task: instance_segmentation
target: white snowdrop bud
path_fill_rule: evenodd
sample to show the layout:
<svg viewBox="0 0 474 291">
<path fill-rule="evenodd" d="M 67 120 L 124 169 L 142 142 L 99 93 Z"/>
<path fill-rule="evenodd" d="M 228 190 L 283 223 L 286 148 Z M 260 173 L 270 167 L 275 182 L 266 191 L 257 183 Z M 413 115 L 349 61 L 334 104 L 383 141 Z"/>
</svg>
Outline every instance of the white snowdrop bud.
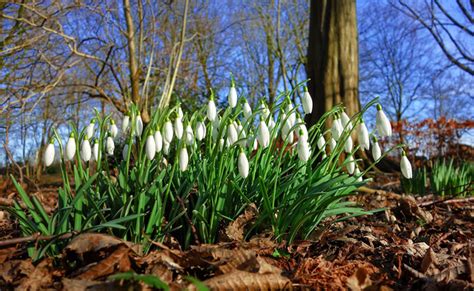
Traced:
<svg viewBox="0 0 474 291">
<path fill-rule="evenodd" d="M 376 123 L 376 127 L 381 137 L 391 136 L 392 134 L 392 130 L 390 122 L 385 114 L 382 109 L 381 105 L 377 103 Z"/>
<path fill-rule="evenodd" d="M 341 124 L 344 130 L 345 129 L 349 131 L 352 131 L 353 126 L 351 121 L 350 120 L 349 116 L 347 115 L 345 111 L 342 111 L 341 116 Z"/>
<path fill-rule="evenodd" d="M 228 124 L 227 131 L 227 137 L 229 144 L 230 145 L 234 144 L 237 140 L 238 139 L 238 135 L 237 130 L 234 123 L 232 122 Z"/>
<path fill-rule="evenodd" d="M 331 136 L 330 145 L 330 150 L 333 151 L 336 147 L 337 144 L 335 139 L 332 137 Z"/>
<path fill-rule="evenodd" d="M 402 151 L 402 155 L 400 163 L 401 170 L 402 174 L 405 178 L 410 179 L 413 177 L 412 171 L 412 167 L 410 162 L 407 157 L 405 151 Z"/>
<path fill-rule="evenodd" d="M 318 139 L 317 141 L 317 145 L 320 150 L 323 150 L 326 142 L 324 136 L 321 134 Z"/>
<path fill-rule="evenodd" d="M 310 94 L 308 91 L 307 87 L 305 85 L 304 90 L 304 91 L 301 102 L 302 102 L 303 109 L 305 114 L 309 114 L 312 113 L 313 107 L 313 102 Z"/>
<path fill-rule="evenodd" d="M 184 114 L 180 105 L 179 107 L 178 105 L 177 110 L 177 117 L 182 119 L 184 116 Z"/>
<path fill-rule="evenodd" d="M 44 157 L 44 163 L 46 167 L 48 167 L 53 163 L 55 154 L 54 142 L 52 139 L 51 142 L 47 145 L 45 149 L 43 159 Z"/>
<path fill-rule="evenodd" d="M 147 136 L 146 142 L 145 149 L 148 160 L 152 160 L 154 158 L 156 151 L 156 145 L 154 139 L 154 138 L 151 134 Z"/>
<path fill-rule="evenodd" d="M 108 155 L 112 156 L 114 153 L 115 146 L 114 141 L 112 137 L 113 136 L 108 136 L 106 140 L 106 151 Z"/>
<path fill-rule="evenodd" d="M 215 121 L 217 115 L 217 111 L 215 103 L 213 99 L 210 99 L 207 106 L 207 117 L 211 122 Z"/>
<path fill-rule="evenodd" d="M 182 172 L 186 171 L 188 166 L 188 158 L 189 160 L 188 153 L 186 147 L 184 147 L 180 150 L 179 157 L 179 167 Z"/>
<path fill-rule="evenodd" d="M 348 137 L 345 142 L 344 147 L 345 152 L 348 153 L 352 152 L 353 148 L 353 141 L 351 137 L 352 136 L 348 136 Z"/>
<path fill-rule="evenodd" d="M 73 132 L 71 133 L 69 138 L 66 144 L 66 160 L 70 161 L 73 160 L 74 157 L 76 153 L 76 143 Z"/>
<path fill-rule="evenodd" d="M 185 133 L 185 141 L 187 145 L 192 145 L 194 142 L 194 134 L 191 126 L 189 124 L 186 126 Z"/>
<path fill-rule="evenodd" d="M 128 129 L 130 121 L 130 117 L 129 115 L 125 115 L 122 122 L 122 129 L 123 133 L 126 133 Z"/>
<path fill-rule="evenodd" d="M 297 147 L 297 151 L 299 159 L 304 162 L 307 162 L 311 154 L 311 152 L 309 144 L 305 136 L 303 136 L 298 140 Z"/>
<path fill-rule="evenodd" d="M 220 151 L 222 151 L 224 147 L 225 143 L 225 141 L 222 137 L 219 141 L 218 147 Z"/>
<path fill-rule="evenodd" d="M 142 119 L 140 115 L 138 115 L 136 119 L 136 135 L 137 137 L 141 137 L 141 136 L 143 132 L 143 125 L 144 127 Z"/>
<path fill-rule="evenodd" d="M 370 149 L 370 145 L 369 136 L 368 130 L 363 120 L 362 120 L 360 124 L 358 126 L 358 139 L 360 146 L 360 147 L 362 150 L 366 150 Z"/>
<path fill-rule="evenodd" d="M 156 130 L 154 134 L 155 148 L 156 152 L 158 153 L 162 150 L 163 144 L 163 139 L 160 131 L 158 130 Z"/>
<path fill-rule="evenodd" d="M 238 100 L 237 93 L 236 89 L 233 84 L 230 88 L 228 97 L 228 101 L 229 105 L 231 108 L 235 108 L 237 104 L 237 98 Z"/>
<path fill-rule="evenodd" d="M 118 134 L 118 127 L 116 125 L 114 120 L 112 119 L 110 120 L 111 124 L 109 130 L 112 137 L 112 138 L 116 138 Z"/>
<path fill-rule="evenodd" d="M 381 156 L 381 150 L 378 142 L 375 136 L 373 137 L 372 150 L 372 156 L 375 161 L 377 161 Z"/>
<path fill-rule="evenodd" d="M 87 127 L 86 130 L 86 134 L 88 138 L 89 139 L 93 137 L 94 133 L 95 122 L 93 119 Z"/>
<path fill-rule="evenodd" d="M 264 120 L 260 120 L 260 122 L 257 131 L 257 139 L 259 144 L 264 148 L 268 147 L 270 143 L 270 135 L 269 130 Z"/>
<path fill-rule="evenodd" d="M 338 115 L 337 114 L 334 118 L 331 129 L 332 138 L 337 141 L 338 141 L 343 131 L 341 121 Z"/>
<path fill-rule="evenodd" d="M 87 137 L 88 136 L 86 136 L 82 143 L 81 148 L 81 152 L 80 152 L 82 160 L 85 162 L 87 162 L 91 159 L 92 151 L 90 143 Z"/>
<path fill-rule="evenodd" d="M 247 158 L 244 152 L 242 151 L 241 151 L 238 158 L 238 167 L 239 173 L 242 178 L 246 178 L 248 176 L 249 172 L 249 163 Z"/>
<path fill-rule="evenodd" d="M 203 140 L 205 138 L 206 132 L 206 128 L 203 122 L 202 121 L 198 121 L 196 124 L 195 130 L 196 134 L 196 139 L 199 141 Z"/>
<path fill-rule="evenodd" d="M 163 141 L 163 153 L 166 155 L 168 155 L 170 151 L 170 143 L 169 143 L 165 141 Z"/>
<path fill-rule="evenodd" d="M 129 148 L 128 144 L 125 144 L 123 148 L 122 154 L 123 160 L 126 160 L 127 159 L 128 151 Z"/>
<path fill-rule="evenodd" d="M 251 118 L 252 114 L 252 110 L 248 102 L 247 101 L 246 99 L 243 104 L 243 114 L 244 116 L 247 120 Z"/>
<path fill-rule="evenodd" d="M 178 118 L 175 119 L 174 124 L 174 133 L 178 140 L 180 140 L 182 138 L 184 131 L 183 126 L 182 119 L 178 117 Z"/>
<path fill-rule="evenodd" d="M 355 169 L 356 165 L 354 159 L 352 155 L 348 155 L 347 159 L 348 159 L 347 165 L 346 166 L 348 173 L 352 175 L 353 174 L 354 174 Z"/>
<path fill-rule="evenodd" d="M 270 118 L 268 124 L 269 131 L 273 131 L 274 127 L 275 129 L 276 124 L 274 119 L 272 118 Z"/>
<path fill-rule="evenodd" d="M 290 128 L 294 126 L 296 122 L 296 114 L 294 110 L 293 111 L 294 107 L 291 101 L 288 98 L 288 103 L 286 107 L 286 113 L 288 116 L 287 121 L 289 122 Z"/>
<path fill-rule="evenodd" d="M 93 156 L 93 160 L 98 161 L 99 149 L 99 145 L 97 141 L 95 142 L 94 143 L 92 147 Z"/>
<path fill-rule="evenodd" d="M 270 111 L 265 103 L 265 102 L 262 98 L 260 105 L 261 115 L 266 121 L 270 115 Z"/>
<path fill-rule="evenodd" d="M 163 129 L 163 133 L 164 141 L 168 142 L 166 143 L 171 143 L 173 138 L 173 126 L 171 122 L 172 121 L 167 120 L 164 125 Z"/>
</svg>

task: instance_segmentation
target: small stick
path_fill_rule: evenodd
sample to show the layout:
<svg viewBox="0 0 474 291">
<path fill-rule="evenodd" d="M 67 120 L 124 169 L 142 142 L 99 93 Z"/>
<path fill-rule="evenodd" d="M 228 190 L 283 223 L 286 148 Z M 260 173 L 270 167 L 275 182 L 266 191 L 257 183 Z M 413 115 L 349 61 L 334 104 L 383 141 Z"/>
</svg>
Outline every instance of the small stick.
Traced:
<svg viewBox="0 0 474 291">
<path fill-rule="evenodd" d="M 464 203 L 474 201 L 474 197 L 468 197 L 466 198 L 457 198 L 444 200 L 432 201 L 424 202 L 417 205 L 421 207 L 430 206 L 436 204 L 445 204 L 460 203 Z"/>
<path fill-rule="evenodd" d="M 0 241 L 0 248 L 6 247 L 23 243 L 26 243 L 36 241 L 47 241 L 55 239 L 66 239 L 70 238 L 78 233 L 79 232 L 73 231 L 75 232 L 71 232 L 58 235 L 50 235 L 46 236 L 39 234 L 41 233 L 36 233 L 30 236 L 23 237 L 10 239 L 6 240 Z"/>
</svg>

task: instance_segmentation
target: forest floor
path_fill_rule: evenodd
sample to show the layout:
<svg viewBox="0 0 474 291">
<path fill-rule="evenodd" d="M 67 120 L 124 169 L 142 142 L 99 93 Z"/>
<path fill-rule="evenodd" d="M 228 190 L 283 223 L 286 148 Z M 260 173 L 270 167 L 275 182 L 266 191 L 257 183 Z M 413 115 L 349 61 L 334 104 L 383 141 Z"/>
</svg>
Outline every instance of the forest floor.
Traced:
<svg viewBox="0 0 474 291">
<path fill-rule="evenodd" d="M 33 263 L 28 257 L 24 243 L 14 239 L 20 237 L 17 224 L 7 216 L 0 218 L 0 290 L 16 289 L 21 290 L 61 289 L 68 290 L 122 290 L 151 289 L 148 284 L 159 284 L 152 279 L 157 276 L 174 290 L 197 288 L 191 283 L 195 277 L 212 289 L 236 289 L 259 290 L 263 289 L 378 290 L 474 290 L 474 198 L 439 197 L 431 195 L 416 197 L 398 194 L 400 186 L 393 177 L 385 176 L 366 188 L 363 192 L 352 198 L 368 209 L 383 209 L 373 214 L 354 218 L 339 222 L 326 221 L 310 239 L 289 244 L 275 242 L 268 234 L 243 240 L 243 229 L 250 224 L 254 216 L 254 210 L 250 209 L 223 230 L 226 239 L 215 245 L 199 245 L 183 251 L 174 242 L 154 243 L 154 249 L 146 255 L 142 256 L 137 246 L 103 234 L 83 234 L 74 237 L 59 258 L 46 258 Z M 56 202 L 56 180 L 50 178 L 38 188 L 29 190 L 53 209 Z M 4 182 L 0 192 L 1 204 L 6 205 L 15 199 L 14 189 Z M 112 274 L 129 272 L 154 276 L 128 275 L 133 280 L 113 280 Z M 43 237 L 32 237 L 28 239 L 32 243 Z"/>
</svg>

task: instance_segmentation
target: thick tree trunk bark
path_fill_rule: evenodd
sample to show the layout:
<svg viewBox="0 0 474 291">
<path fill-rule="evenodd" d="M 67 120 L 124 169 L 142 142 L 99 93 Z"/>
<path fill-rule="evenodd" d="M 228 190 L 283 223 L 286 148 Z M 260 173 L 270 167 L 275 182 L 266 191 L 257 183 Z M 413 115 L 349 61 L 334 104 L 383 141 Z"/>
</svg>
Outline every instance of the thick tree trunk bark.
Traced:
<svg viewBox="0 0 474 291">
<path fill-rule="evenodd" d="M 314 107 L 312 114 L 306 116 L 306 122 L 310 125 L 314 124 L 326 112 L 339 103 L 343 103 L 349 116 L 351 116 L 360 110 L 360 103 L 358 97 L 359 74 L 358 69 L 358 35 L 356 15 L 356 5 L 355 0 L 311 0 L 308 54 L 308 61 L 306 65 L 307 75 L 310 79 L 308 89 L 313 99 Z"/>
</svg>

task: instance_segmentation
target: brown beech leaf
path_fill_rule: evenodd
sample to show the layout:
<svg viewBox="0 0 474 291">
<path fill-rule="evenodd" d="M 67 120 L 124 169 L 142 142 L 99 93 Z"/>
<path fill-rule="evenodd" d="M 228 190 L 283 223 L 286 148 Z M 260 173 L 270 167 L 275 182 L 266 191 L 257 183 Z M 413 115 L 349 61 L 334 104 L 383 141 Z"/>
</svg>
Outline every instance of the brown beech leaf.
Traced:
<svg viewBox="0 0 474 291">
<path fill-rule="evenodd" d="M 364 268 L 358 268 L 354 274 L 350 277 L 347 280 L 347 286 L 350 290 L 357 291 L 363 290 L 368 287 L 372 285 L 372 282 L 370 278 L 370 272 L 368 269 Z"/>
<path fill-rule="evenodd" d="M 292 285 L 289 279 L 279 274 L 265 274 L 253 273 L 237 270 L 236 271 L 211 278 L 203 282 L 207 286 L 212 290 L 292 290 Z M 187 287 L 193 291 L 192 286 Z"/>
<path fill-rule="evenodd" d="M 131 270 L 131 264 L 129 256 L 130 254 L 130 250 L 127 246 L 123 245 L 117 248 L 113 253 L 101 261 L 95 264 L 90 264 L 93 266 L 86 266 L 86 270 L 77 276 L 76 278 L 79 279 L 93 280 L 107 276 L 116 272 L 125 272 Z"/>
<path fill-rule="evenodd" d="M 435 268 L 437 264 L 438 259 L 437 261 L 436 255 L 431 247 L 430 247 L 426 253 L 425 254 L 422 261 L 420 270 L 422 273 L 426 273 L 430 268 L 430 267 Z"/>
<path fill-rule="evenodd" d="M 52 259 L 48 258 L 41 261 L 32 271 L 28 273 L 26 279 L 22 280 L 20 286 L 18 286 L 18 290 L 43 290 L 49 288 L 47 287 L 52 287 L 53 281 L 52 263 Z"/>
<path fill-rule="evenodd" d="M 252 203 L 252 204 L 248 205 L 243 214 L 239 216 L 226 227 L 225 233 L 228 239 L 229 240 L 240 241 L 244 241 L 244 234 L 245 226 L 254 220 L 258 212 L 256 205 Z"/>
</svg>

